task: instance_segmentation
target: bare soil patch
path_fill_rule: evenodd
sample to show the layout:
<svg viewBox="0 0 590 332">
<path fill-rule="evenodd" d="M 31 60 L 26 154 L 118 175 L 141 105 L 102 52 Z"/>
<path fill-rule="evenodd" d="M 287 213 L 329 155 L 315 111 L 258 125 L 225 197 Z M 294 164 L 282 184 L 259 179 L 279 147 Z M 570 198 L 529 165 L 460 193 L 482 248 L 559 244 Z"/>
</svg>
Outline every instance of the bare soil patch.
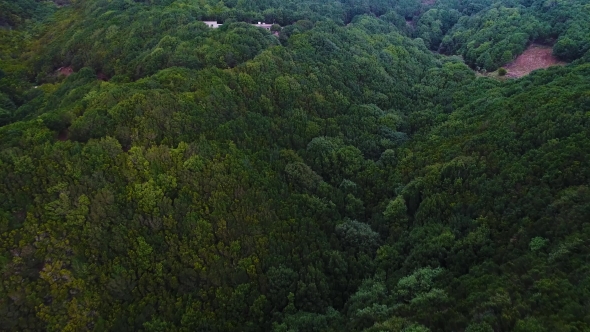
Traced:
<svg viewBox="0 0 590 332">
<path fill-rule="evenodd" d="M 565 63 L 560 61 L 552 55 L 552 47 L 536 44 L 531 44 L 526 50 L 513 61 L 505 66 L 504 67 L 508 72 L 506 76 L 510 78 L 519 78 L 524 76 L 537 69 L 546 68 L 557 65 L 564 65 Z"/>
<path fill-rule="evenodd" d="M 58 75 L 63 75 L 66 77 L 67 77 L 73 74 L 74 72 L 73 68 L 68 66 L 69 67 L 62 67 L 57 70 Z"/>
</svg>

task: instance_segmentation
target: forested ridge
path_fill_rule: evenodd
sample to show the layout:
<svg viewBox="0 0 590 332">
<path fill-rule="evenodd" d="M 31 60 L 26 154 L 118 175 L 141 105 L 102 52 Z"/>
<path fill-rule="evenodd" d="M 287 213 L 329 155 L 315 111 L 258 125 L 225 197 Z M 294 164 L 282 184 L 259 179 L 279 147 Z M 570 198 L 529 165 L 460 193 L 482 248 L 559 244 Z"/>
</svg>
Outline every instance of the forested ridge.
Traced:
<svg viewBox="0 0 590 332">
<path fill-rule="evenodd" d="M 402 0 L 222 0 L 0 0 L 0 331 L 360 331 L 573 332 L 590 331 L 590 7 L 584 0 L 444 0 L 430 1 Z M 553 55 L 565 63 L 515 80 L 482 76 L 510 63 L 532 43 L 553 46 Z M 249 24 L 259 22 L 273 23 L 278 35 Z M 216 30 L 205 26 L 205 19 L 224 24 Z"/>
</svg>

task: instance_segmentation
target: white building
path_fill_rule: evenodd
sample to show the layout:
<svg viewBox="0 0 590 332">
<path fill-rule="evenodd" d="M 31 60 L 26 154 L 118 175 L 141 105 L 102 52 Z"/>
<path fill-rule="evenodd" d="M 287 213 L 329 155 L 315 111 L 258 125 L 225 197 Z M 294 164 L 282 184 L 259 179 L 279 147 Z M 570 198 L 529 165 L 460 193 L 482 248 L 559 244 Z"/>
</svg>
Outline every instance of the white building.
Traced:
<svg viewBox="0 0 590 332">
<path fill-rule="evenodd" d="M 259 22 L 256 24 L 252 24 L 253 26 L 265 29 L 265 30 L 270 31 L 273 24 L 267 24 L 263 22 Z M 208 27 L 213 28 L 218 28 L 224 24 L 220 24 L 216 22 L 218 21 L 203 21 Z"/>
<path fill-rule="evenodd" d="M 257 27 L 263 28 L 269 31 L 271 30 L 272 24 L 267 24 L 263 22 L 259 22 L 256 24 L 251 24 Z"/>
<path fill-rule="evenodd" d="M 205 23 L 208 27 L 213 28 L 219 28 L 222 24 L 217 23 L 217 21 L 203 21 L 203 23 Z"/>
</svg>

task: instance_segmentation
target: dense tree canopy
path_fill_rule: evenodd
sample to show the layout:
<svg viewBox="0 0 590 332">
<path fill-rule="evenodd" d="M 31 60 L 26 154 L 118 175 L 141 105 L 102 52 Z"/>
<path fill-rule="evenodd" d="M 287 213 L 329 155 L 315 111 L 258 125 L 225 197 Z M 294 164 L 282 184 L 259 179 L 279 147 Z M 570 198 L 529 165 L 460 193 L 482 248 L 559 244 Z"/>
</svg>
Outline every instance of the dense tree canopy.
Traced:
<svg viewBox="0 0 590 332">
<path fill-rule="evenodd" d="M 55 3 L 0 0 L 0 325 L 0 329 L 12 331 L 544 331 L 586 331 L 590 329 L 590 154 L 590 7 L 582 1 L 417 1 L 363 0 L 339 1 L 81 0 Z M 554 44 L 554 54 L 573 63 L 538 71 L 518 80 L 497 80 L 477 75 L 474 69 L 494 70 L 520 54 L 532 42 Z M 257 20 L 276 24 L 271 32 L 249 25 Z M 225 23 L 217 30 L 205 26 L 203 19 Z"/>
</svg>

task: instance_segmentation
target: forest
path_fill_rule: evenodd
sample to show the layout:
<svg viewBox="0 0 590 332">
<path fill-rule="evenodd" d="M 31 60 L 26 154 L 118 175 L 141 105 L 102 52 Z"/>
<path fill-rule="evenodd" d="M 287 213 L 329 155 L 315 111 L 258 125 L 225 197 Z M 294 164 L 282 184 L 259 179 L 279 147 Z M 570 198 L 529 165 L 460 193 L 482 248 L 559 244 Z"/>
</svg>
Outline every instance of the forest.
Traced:
<svg viewBox="0 0 590 332">
<path fill-rule="evenodd" d="M 590 3 L 582 0 L 0 0 L 0 331 L 259 331 L 290 332 L 341 331 L 590 332 Z M 516 79 L 497 76 L 532 44 L 550 47 L 559 64 Z M 255 22 L 273 23 L 273 32 L 250 25 Z M 224 25 L 214 30 L 201 21 L 216 21 Z"/>
</svg>

